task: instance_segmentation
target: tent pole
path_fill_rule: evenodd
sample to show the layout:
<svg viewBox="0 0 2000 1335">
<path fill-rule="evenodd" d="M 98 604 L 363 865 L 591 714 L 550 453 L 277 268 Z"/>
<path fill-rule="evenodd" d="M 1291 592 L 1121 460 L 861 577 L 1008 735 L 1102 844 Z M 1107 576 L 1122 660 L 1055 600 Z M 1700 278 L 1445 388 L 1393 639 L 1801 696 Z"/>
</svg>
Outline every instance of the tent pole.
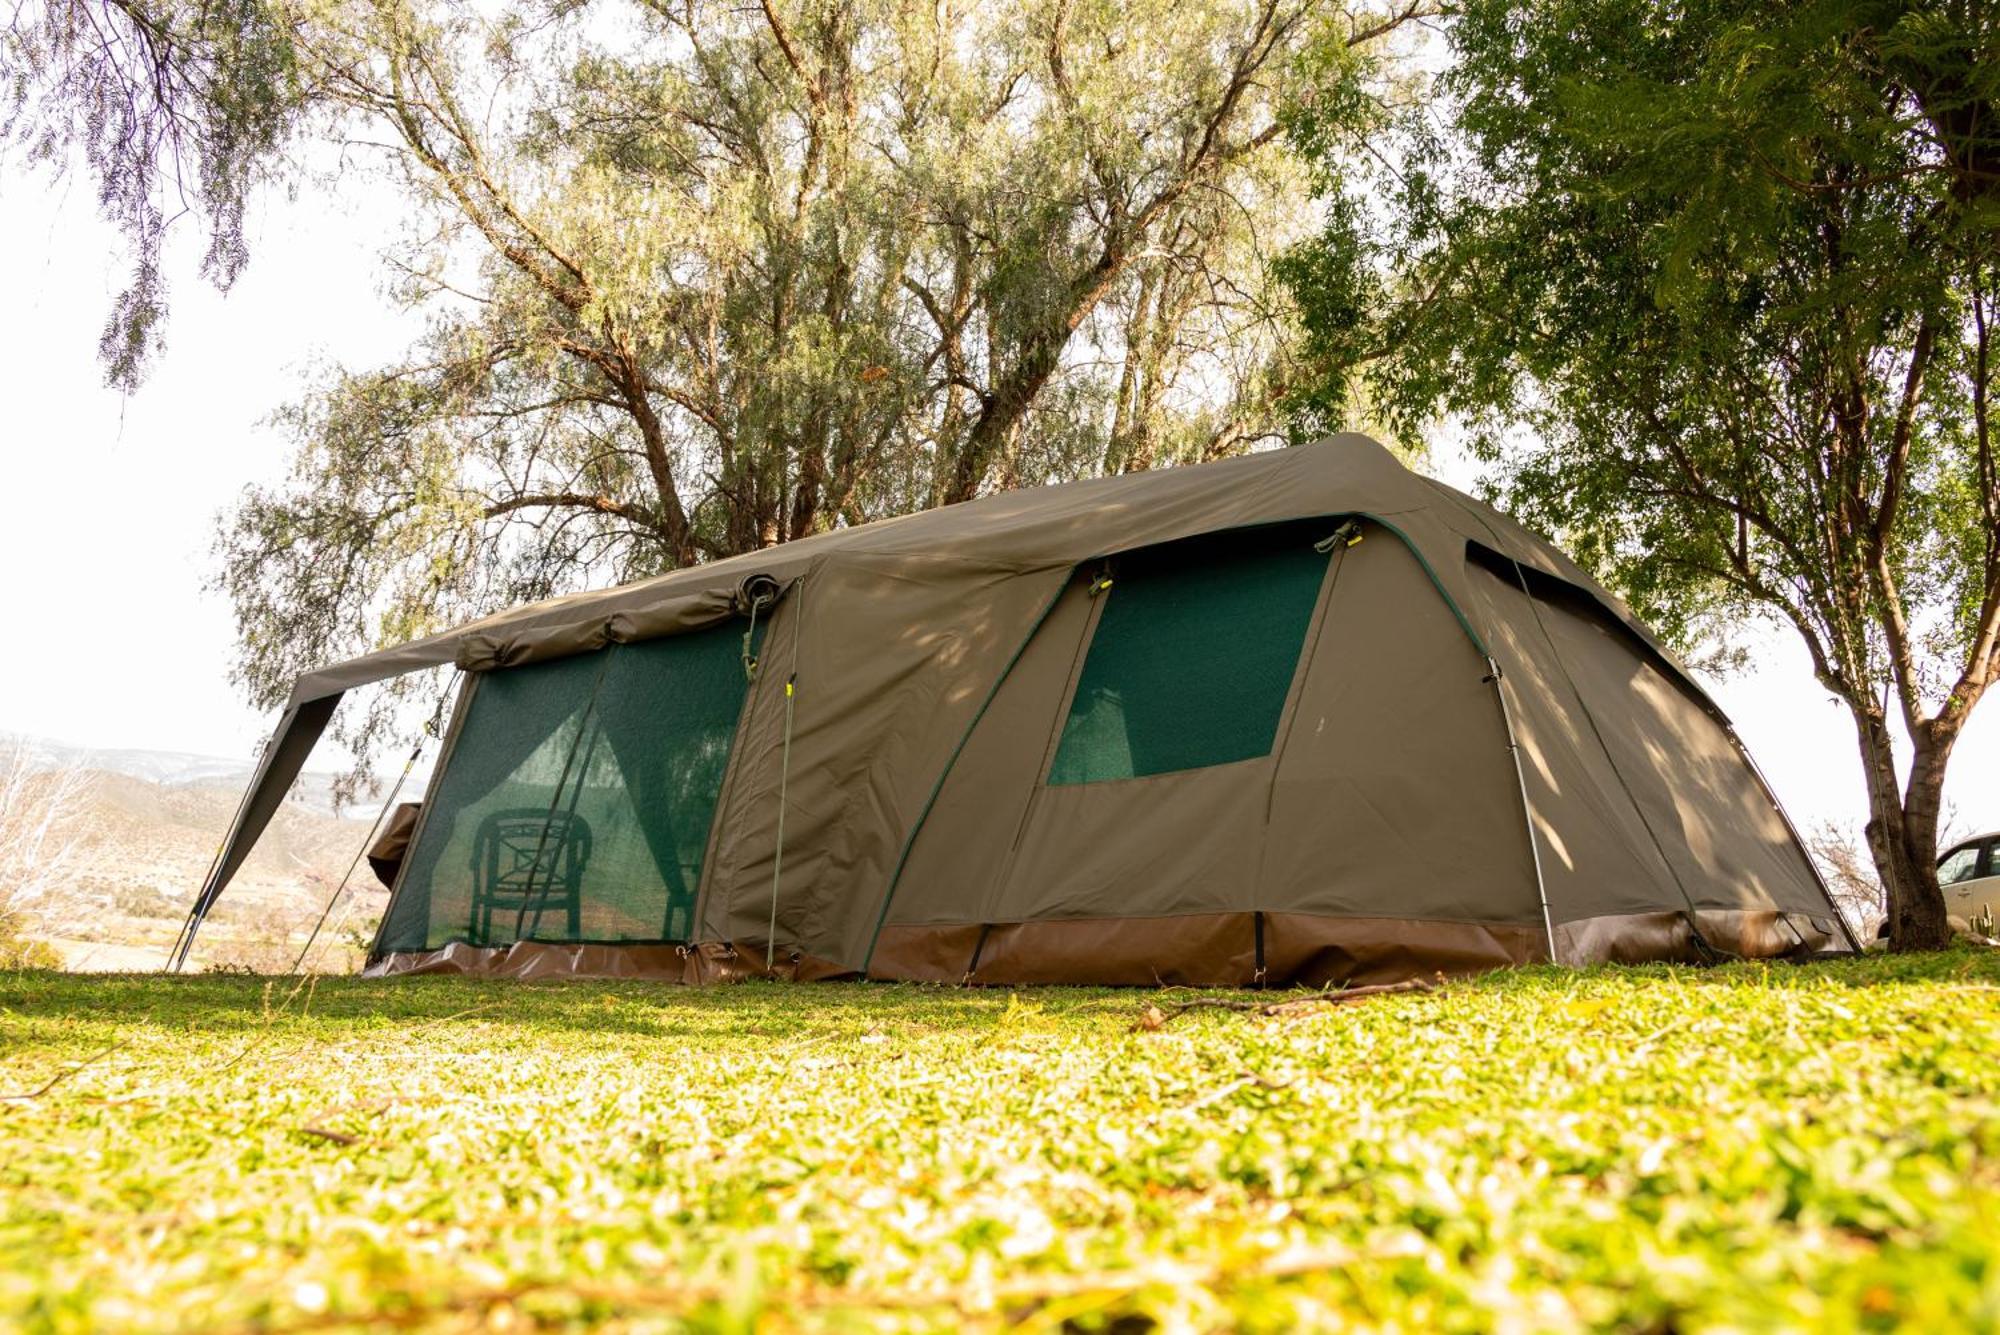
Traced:
<svg viewBox="0 0 2000 1335">
<path fill-rule="evenodd" d="M 1498 664 L 1489 655 L 1486 659 L 1489 674 L 1487 679 L 1494 687 L 1503 722 L 1508 752 L 1514 768 L 1529 843 L 1541 913 L 1543 918 L 1550 959 L 1552 963 L 1559 963 L 1550 907 L 1531 803 L 1520 758 L 1519 747 Z"/>
<path fill-rule="evenodd" d="M 407 761 L 372 823 L 358 851 L 324 907 L 290 971 L 291 975 L 301 974 L 306 959 L 327 921 L 335 904 L 340 900 L 363 858 L 374 845 L 376 838 L 420 755 L 423 743 L 421 738 L 413 748 Z"/>
<path fill-rule="evenodd" d="M 191 904 L 163 965 L 162 972 L 169 973 L 179 972 L 181 967 L 180 961 L 184 957 L 183 944 L 187 940 L 199 906 L 201 893 L 213 876 L 227 845 L 229 827 L 225 827 L 224 833 L 219 837 L 214 853 L 201 881 L 196 900 Z M 239 799 L 238 815 L 249 798 L 250 785 L 246 785 L 243 797 Z M 232 816 L 231 825 L 235 824 L 235 816 Z"/>
<path fill-rule="evenodd" d="M 276 733 L 266 737 L 230 821 L 220 837 L 196 898 L 191 906 L 162 971 L 174 973 L 182 972 L 196 934 L 207 910 L 203 900 L 232 836 L 237 829 L 256 789 L 266 760 L 274 743 Z M 280 731 L 288 720 L 281 717 Z"/>
</svg>

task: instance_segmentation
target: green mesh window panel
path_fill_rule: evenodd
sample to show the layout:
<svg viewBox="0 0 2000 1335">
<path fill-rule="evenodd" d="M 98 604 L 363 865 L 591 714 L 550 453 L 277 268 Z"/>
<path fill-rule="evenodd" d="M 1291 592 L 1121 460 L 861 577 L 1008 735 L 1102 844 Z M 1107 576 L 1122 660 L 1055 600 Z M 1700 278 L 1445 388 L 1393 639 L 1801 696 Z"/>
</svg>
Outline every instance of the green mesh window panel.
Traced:
<svg viewBox="0 0 2000 1335">
<path fill-rule="evenodd" d="M 1061 785 L 1130 778 L 1232 762 L 1269 754 L 1329 559 L 1312 545 L 1329 534 L 1332 524 L 1319 521 L 1207 536 L 1132 553 L 1113 562 L 1114 583 L 1098 597 L 1106 598 L 1051 767 L 1049 783 Z"/>
<path fill-rule="evenodd" d="M 453 940 L 497 946 L 514 941 L 684 941 L 690 938 L 702 861 L 745 692 L 741 628 L 723 627 L 485 675 L 479 682 L 381 936 L 383 951 L 434 949 Z"/>
</svg>

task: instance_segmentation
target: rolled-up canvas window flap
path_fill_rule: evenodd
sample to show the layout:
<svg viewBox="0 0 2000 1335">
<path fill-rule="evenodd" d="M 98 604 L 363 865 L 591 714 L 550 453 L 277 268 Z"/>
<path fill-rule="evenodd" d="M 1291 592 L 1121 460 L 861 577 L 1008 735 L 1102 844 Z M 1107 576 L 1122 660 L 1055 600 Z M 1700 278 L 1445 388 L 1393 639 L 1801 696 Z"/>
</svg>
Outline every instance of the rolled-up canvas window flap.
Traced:
<svg viewBox="0 0 2000 1335">
<path fill-rule="evenodd" d="M 483 672 L 516 667 L 592 652 L 604 648 L 612 641 L 602 620 L 586 624 L 541 628 L 495 634 L 480 633 L 467 635 L 459 642 L 455 662 L 460 669 L 472 672 Z"/>
<path fill-rule="evenodd" d="M 456 653 L 457 666 L 474 672 L 516 667 L 592 652 L 612 644 L 635 643 L 708 628 L 737 616 L 749 616 L 754 607 L 763 615 L 788 592 L 796 580 L 780 581 L 766 574 L 752 574 L 735 585 L 703 590 L 647 606 L 622 610 L 581 622 L 508 631 L 468 633 L 460 638 Z"/>
</svg>

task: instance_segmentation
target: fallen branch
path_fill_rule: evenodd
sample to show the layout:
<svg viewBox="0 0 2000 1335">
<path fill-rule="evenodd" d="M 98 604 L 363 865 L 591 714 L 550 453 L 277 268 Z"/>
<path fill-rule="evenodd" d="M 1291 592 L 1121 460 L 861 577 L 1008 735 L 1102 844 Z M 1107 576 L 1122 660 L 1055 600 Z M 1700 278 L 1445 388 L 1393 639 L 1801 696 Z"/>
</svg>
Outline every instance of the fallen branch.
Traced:
<svg viewBox="0 0 2000 1335">
<path fill-rule="evenodd" d="M 1277 1080 L 1258 1072 L 1246 1070 L 1236 1079 L 1212 1090 L 1195 1100 L 1182 1106 L 1179 1111 L 1184 1113 L 1197 1111 L 1232 1097 L 1237 1093 L 1254 1085 L 1273 1092 L 1285 1090 L 1295 1082 L 1291 1079 Z"/>
<path fill-rule="evenodd" d="M 312 1137 L 324 1139 L 343 1146 L 350 1146 L 360 1143 L 359 1137 L 347 1133 L 335 1131 L 309 1124 L 298 1127 L 300 1134 Z"/>
<path fill-rule="evenodd" d="M 318 1124 L 337 1115 L 345 1113 L 357 1113 L 372 1117 L 379 1115 L 391 1106 L 391 1100 L 380 1100 L 369 1103 L 351 1103 L 329 1107 L 315 1114 L 304 1124 L 297 1128 L 300 1134 L 322 1139 L 344 1146 L 352 1146 L 362 1143 L 360 1137 L 349 1133 L 333 1130 Z"/>
<path fill-rule="evenodd" d="M 1417 978 L 1400 982 L 1318 992 L 1274 1002 L 1265 1002 L 1213 997 L 1198 997 L 1165 1011 L 1149 1001 L 1134 1026 L 1137 1030 L 1154 1031 L 1162 1028 L 1173 1019 L 1194 1010 L 1211 1009 L 1273 1017 L 1295 1015 L 1318 1005 L 1342 1005 L 1382 995 L 1432 991 L 1437 985 Z"/>
<path fill-rule="evenodd" d="M 127 1040 L 120 1041 L 86 1057 L 52 1076 L 41 1086 L 30 1092 L 0 1095 L 0 1100 L 11 1101 L 31 1101 L 39 1098 L 51 1091 L 55 1086 L 101 1059 L 126 1046 Z"/>
</svg>

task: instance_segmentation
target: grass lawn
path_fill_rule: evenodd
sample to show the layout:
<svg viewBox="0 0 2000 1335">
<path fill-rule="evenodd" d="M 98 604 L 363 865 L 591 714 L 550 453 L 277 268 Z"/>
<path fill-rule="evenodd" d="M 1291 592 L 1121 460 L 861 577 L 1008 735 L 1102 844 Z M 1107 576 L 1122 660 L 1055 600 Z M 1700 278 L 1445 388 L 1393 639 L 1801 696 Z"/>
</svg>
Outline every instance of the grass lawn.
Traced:
<svg viewBox="0 0 2000 1335">
<path fill-rule="evenodd" d="M 438 1330 L 611 1322 L 643 1329 L 1286 1329 L 1302 1325 L 1406 1330 L 2000 1329 L 2000 954 L 1965 952 L 1918 961 L 1878 958 L 1828 966 L 1513 972 L 1447 988 L 1277 1016 L 1194 1009 L 1149 1032 L 1134 1018 L 1184 997 L 1067 989 L 980 991 L 869 985 L 746 985 L 694 991 L 641 983 L 497 984 L 450 979 L 326 980 L 299 994 L 256 978 L 0 975 L 0 1327 L 333 1329 L 380 1320 Z"/>
</svg>

